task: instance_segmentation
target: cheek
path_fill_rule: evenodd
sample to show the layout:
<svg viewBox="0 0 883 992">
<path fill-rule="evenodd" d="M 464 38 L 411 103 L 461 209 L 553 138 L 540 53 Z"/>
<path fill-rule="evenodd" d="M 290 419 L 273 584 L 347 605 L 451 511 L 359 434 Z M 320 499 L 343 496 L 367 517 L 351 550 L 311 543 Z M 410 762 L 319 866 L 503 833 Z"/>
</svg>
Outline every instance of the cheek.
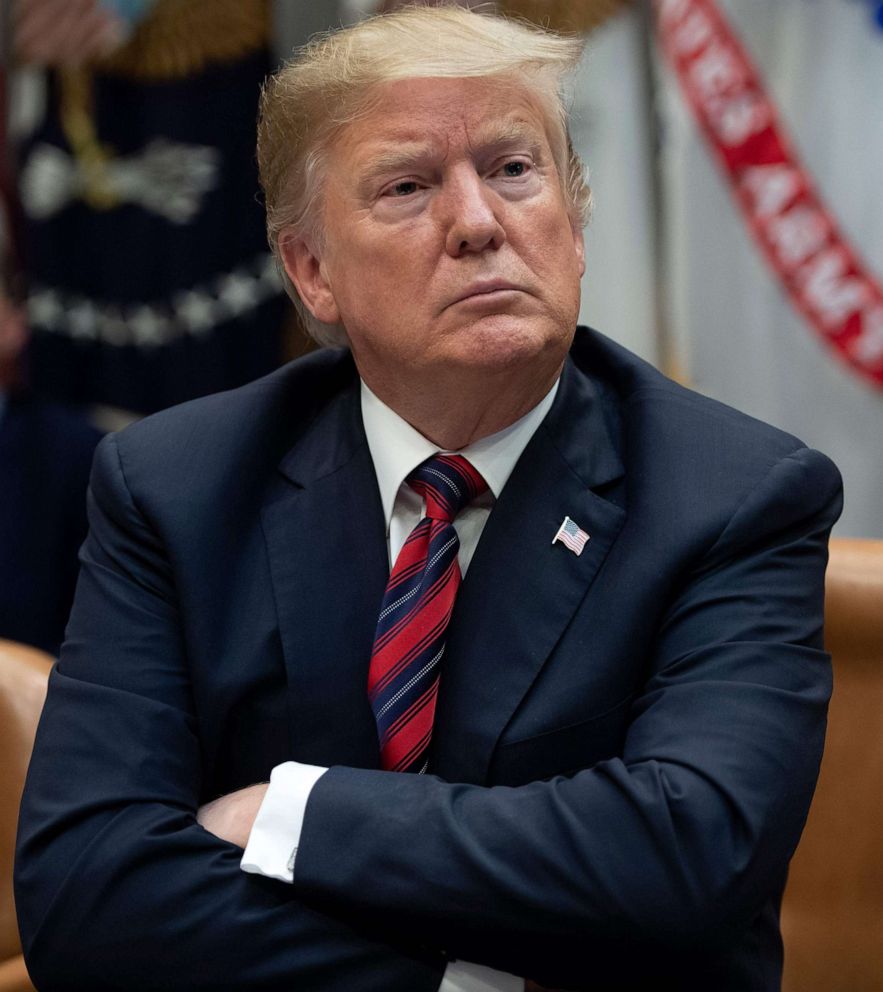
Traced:
<svg viewBox="0 0 883 992">
<path fill-rule="evenodd" d="M 574 266 L 578 265 L 578 256 L 570 222 L 565 213 L 550 218 L 546 216 L 538 225 L 538 240 L 543 243 L 543 253 L 546 258 L 554 258 L 559 261 L 566 260 Z"/>
<path fill-rule="evenodd" d="M 335 295 L 355 354 L 364 358 L 380 356 L 388 360 L 393 354 L 402 355 L 419 346 L 414 334 L 414 328 L 423 322 L 418 312 L 421 295 L 412 288 L 420 282 L 405 263 L 393 264 L 387 255 L 381 259 L 366 257 L 364 262 L 338 274 L 340 292 Z"/>
<path fill-rule="evenodd" d="M 390 231 L 390 242 L 363 253 L 359 262 L 351 267 L 348 273 L 348 296 L 361 312 L 382 312 L 389 324 L 412 324 L 414 314 L 421 313 L 426 308 L 435 270 L 420 239 Z"/>
<path fill-rule="evenodd" d="M 568 313 L 575 306 L 578 310 L 580 296 L 581 264 L 572 238 L 562 238 L 560 229 L 549 231 L 547 237 L 543 231 L 533 244 L 533 260 L 531 267 L 542 285 L 546 301 L 554 310 Z"/>
<path fill-rule="evenodd" d="M 517 220 L 517 226 L 510 229 L 513 242 L 517 239 L 523 251 L 531 255 L 543 269 L 560 268 L 563 263 L 575 269 L 579 262 L 569 215 L 557 191 L 553 197 L 551 193 L 539 200 Z"/>
</svg>

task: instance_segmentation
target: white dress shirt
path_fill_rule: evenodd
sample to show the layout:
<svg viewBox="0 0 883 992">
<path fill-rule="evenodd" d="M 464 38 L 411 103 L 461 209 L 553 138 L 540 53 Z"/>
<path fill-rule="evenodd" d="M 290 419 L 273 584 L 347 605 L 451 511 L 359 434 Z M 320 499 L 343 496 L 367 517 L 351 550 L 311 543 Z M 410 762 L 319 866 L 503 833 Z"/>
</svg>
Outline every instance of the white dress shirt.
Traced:
<svg viewBox="0 0 883 992">
<path fill-rule="evenodd" d="M 375 471 L 384 514 L 390 568 L 411 531 L 424 516 L 425 501 L 405 483 L 407 476 L 425 460 L 441 450 L 390 409 L 363 382 L 361 386 L 361 411 L 368 444 Z M 240 864 L 244 871 L 261 874 L 289 883 L 293 881 L 295 861 L 308 797 L 315 782 L 328 769 L 296 762 L 285 762 L 272 770 L 270 784 L 255 821 Z M 488 484 L 488 491 L 460 512 L 453 523 L 460 542 L 458 557 L 461 575 L 465 575 L 494 502 L 502 490 L 523 451 L 551 407 L 558 388 L 557 381 L 541 402 L 514 424 L 457 452 L 468 459 Z M 438 992 L 522 992 L 523 979 L 468 962 L 450 961 Z"/>
</svg>

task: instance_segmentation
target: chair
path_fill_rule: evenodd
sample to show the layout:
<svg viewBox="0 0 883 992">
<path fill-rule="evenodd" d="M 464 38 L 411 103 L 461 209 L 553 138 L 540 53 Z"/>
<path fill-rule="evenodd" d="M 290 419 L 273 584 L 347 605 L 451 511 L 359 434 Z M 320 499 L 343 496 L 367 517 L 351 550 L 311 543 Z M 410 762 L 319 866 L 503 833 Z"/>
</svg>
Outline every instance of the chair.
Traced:
<svg viewBox="0 0 883 992">
<path fill-rule="evenodd" d="M 883 992 L 883 541 L 841 540 L 833 540 L 826 584 L 826 644 L 833 658 L 835 687 L 829 715 L 827 740 L 818 786 L 803 837 L 792 863 L 781 914 L 786 963 L 782 992 Z"/>
<path fill-rule="evenodd" d="M 0 640 L 0 776 L 0 992 L 34 992 L 22 955 L 13 899 L 12 874 L 16 829 L 19 805 L 38 720 L 45 699 L 47 682 L 53 659 L 41 651 L 10 641 Z"/>
</svg>

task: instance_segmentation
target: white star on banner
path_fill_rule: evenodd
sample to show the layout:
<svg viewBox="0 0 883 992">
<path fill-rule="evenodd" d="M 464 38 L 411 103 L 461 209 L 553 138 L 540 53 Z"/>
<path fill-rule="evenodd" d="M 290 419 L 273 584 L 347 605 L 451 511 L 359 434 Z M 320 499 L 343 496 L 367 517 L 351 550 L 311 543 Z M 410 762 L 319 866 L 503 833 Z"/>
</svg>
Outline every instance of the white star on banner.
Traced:
<svg viewBox="0 0 883 992">
<path fill-rule="evenodd" d="M 267 254 L 259 262 L 257 268 L 259 280 L 269 288 L 274 293 L 282 290 L 283 286 L 281 278 L 274 258 L 271 254 Z"/>
<path fill-rule="evenodd" d="M 142 346 L 155 346 L 163 344 L 168 338 L 168 319 L 150 306 L 145 305 L 139 307 L 132 312 L 128 321 L 134 344 Z"/>
<path fill-rule="evenodd" d="M 228 309 L 232 316 L 238 316 L 254 308 L 258 301 L 257 287 L 253 278 L 238 272 L 234 272 L 219 282 L 219 302 Z"/>
<path fill-rule="evenodd" d="M 130 345 L 133 343 L 131 334 L 128 327 L 119 310 L 116 306 L 110 306 L 103 309 L 100 313 L 100 338 L 107 343 L 118 346 Z"/>
<path fill-rule="evenodd" d="M 211 328 L 215 322 L 215 302 L 205 293 L 200 291 L 192 290 L 181 293 L 174 298 L 175 312 L 177 316 L 194 334 L 198 334 Z"/>
<path fill-rule="evenodd" d="M 28 301 L 28 315 L 31 323 L 48 329 L 56 329 L 63 313 L 63 309 L 56 292 L 47 289 L 32 294 Z"/>
<path fill-rule="evenodd" d="M 99 311 L 89 300 L 78 300 L 68 307 L 67 314 L 67 323 L 72 337 L 87 340 L 94 340 L 98 334 Z"/>
</svg>

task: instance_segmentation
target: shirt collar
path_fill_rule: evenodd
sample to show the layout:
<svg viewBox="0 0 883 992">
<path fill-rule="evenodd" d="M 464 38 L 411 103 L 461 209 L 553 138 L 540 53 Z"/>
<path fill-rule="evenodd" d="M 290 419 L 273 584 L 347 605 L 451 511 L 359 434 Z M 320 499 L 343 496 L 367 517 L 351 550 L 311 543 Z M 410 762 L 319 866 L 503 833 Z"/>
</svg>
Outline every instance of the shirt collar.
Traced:
<svg viewBox="0 0 883 992">
<path fill-rule="evenodd" d="M 361 409 L 364 427 L 378 483 L 387 530 L 390 523 L 398 490 L 410 472 L 425 460 L 441 450 L 381 401 L 362 380 L 361 385 Z M 535 407 L 513 424 L 458 451 L 481 473 L 495 499 L 499 496 L 520 456 L 553 403 L 560 380 L 556 380 L 549 392 Z"/>
</svg>

